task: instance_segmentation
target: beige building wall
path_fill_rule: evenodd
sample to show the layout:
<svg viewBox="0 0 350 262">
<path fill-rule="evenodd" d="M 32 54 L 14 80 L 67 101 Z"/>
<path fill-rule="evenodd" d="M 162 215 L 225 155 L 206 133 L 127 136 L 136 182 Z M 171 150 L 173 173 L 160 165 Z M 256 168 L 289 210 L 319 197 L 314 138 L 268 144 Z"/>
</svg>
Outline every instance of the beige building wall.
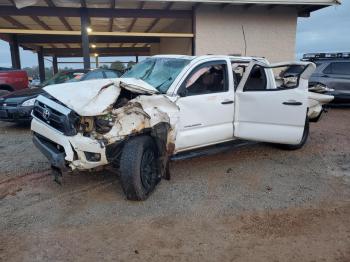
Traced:
<svg viewBox="0 0 350 262">
<path fill-rule="evenodd" d="M 161 38 L 159 44 L 152 44 L 150 49 L 151 55 L 160 54 L 177 54 L 192 55 L 192 39 L 188 38 Z M 192 33 L 192 24 L 190 20 L 181 20 L 179 19 L 163 30 L 165 32 L 188 33 Z"/>
<path fill-rule="evenodd" d="M 267 58 L 272 62 L 276 62 L 286 60 L 294 60 L 297 14 L 295 9 L 290 7 L 273 8 L 269 10 L 265 7 L 253 7 L 246 9 L 243 7 L 233 5 L 222 9 L 219 7 L 207 5 L 199 7 L 196 11 L 196 19 L 195 23 L 196 31 L 196 55 L 213 54 L 245 54 L 245 47 L 242 26 L 243 25 L 246 41 L 246 56 L 263 56 Z"/>
</svg>

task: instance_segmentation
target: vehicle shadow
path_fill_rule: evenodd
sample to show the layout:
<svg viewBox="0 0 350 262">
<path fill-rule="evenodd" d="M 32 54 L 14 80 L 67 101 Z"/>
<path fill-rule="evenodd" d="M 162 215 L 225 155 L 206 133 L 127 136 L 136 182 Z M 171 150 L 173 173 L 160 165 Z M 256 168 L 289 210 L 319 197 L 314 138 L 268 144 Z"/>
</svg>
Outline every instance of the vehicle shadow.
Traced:
<svg viewBox="0 0 350 262">
<path fill-rule="evenodd" d="M 21 122 L 0 122 L 0 129 L 7 129 L 5 130 L 10 131 L 14 129 L 17 130 L 21 130 L 26 131 L 30 130 L 30 127 L 31 121 L 23 121 Z"/>
</svg>

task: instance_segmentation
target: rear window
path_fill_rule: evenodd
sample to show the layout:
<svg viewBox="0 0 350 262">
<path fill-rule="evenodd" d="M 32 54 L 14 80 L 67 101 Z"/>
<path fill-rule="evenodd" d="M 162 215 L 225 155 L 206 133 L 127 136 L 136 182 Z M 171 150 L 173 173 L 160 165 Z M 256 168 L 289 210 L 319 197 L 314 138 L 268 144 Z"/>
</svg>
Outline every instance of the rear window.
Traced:
<svg viewBox="0 0 350 262">
<path fill-rule="evenodd" d="M 340 74 L 342 75 L 347 74 L 345 75 L 350 75 L 350 62 L 332 62 L 325 68 L 323 72 L 327 74 Z"/>
</svg>

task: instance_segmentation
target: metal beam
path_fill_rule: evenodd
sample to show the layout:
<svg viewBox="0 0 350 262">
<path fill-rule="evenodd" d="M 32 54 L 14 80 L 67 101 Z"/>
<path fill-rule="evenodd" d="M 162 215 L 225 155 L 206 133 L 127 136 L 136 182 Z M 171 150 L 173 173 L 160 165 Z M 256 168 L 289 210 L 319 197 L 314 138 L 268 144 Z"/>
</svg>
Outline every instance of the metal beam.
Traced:
<svg viewBox="0 0 350 262">
<path fill-rule="evenodd" d="M 89 36 L 87 30 L 87 29 L 90 25 L 89 24 L 89 20 L 86 8 L 82 8 L 81 11 L 81 30 L 82 50 L 84 65 L 84 69 L 90 69 L 90 64 L 89 45 L 90 47 L 89 40 Z"/>
<path fill-rule="evenodd" d="M 114 18 L 110 18 L 109 20 L 108 31 L 111 32 L 113 31 L 113 28 Z M 115 8 L 115 0 L 110 0 L 110 8 L 113 9 Z M 109 47 L 110 45 L 108 42 L 107 46 Z"/>
<path fill-rule="evenodd" d="M 4 18 L 5 20 L 18 28 L 20 28 L 29 29 L 29 28 L 15 19 L 9 16 L 2 16 L 3 20 Z M 0 9 L 1 11 L 1 7 Z"/>
<path fill-rule="evenodd" d="M 19 43 L 24 44 L 47 44 L 64 43 L 68 44 L 73 43 L 81 43 L 81 35 L 18 35 L 18 39 Z M 160 37 L 155 37 L 121 36 L 91 36 L 90 34 L 89 39 L 91 43 L 160 43 Z"/>
<path fill-rule="evenodd" d="M 193 33 L 172 33 L 142 32 L 125 32 L 121 31 L 109 32 L 98 32 L 94 31 L 88 34 L 91 36 L 123 36 L 146 37 L 156 37 L 179 38 L 189 38 L 193 37 Z M 38 30 L 16 29 L 10 29 L 6 28 L 8 29 L 0 29 L 0 34 L 12 34 L 47 35 L 63 35 L 68 36 L 81 35 L 81 31 L 68 31 L 50 30 L 52 31 L 44 30 Z"/>
<path fill-rule="evenodd" d="M 38 51 L 37 52 L 38 59 L 39 73 L 39 77 L 41 82 L 44 82 L 45 80 L 45 69 L 44 60 L 43 47 L 39 47 Z"/>
<path fill-rule="evenodd" d="M 156 18 L 146 30 L 145 32 L 149 32 L 155 27 L 158 22 L 159 22 L 160 18 Z M 170 10 L 173 4 L 173 2 L 169 2 L 163 10 Z"/>
<path fill-rule="evenodd" d="M 108 31 L 110 31 L 110 33 L 113 29 L 113 23 L 114 19 L 112 16 L 109 21 Z M 115 9 L 115 0 L 110 0 L 110 9 Z"/>
<path fill-rule="evenodd" d="M 73 31 L 73 29 L 67 21 L 63 16 L 58 16 L 58 17 L 61 22 L 65 27 L 68 30 Z M 56 7 L 54 3 L 53 4 L 52 0 L 45 0 L 46 4 L 50 7 Z M 66 46 L 65 44 L 66 48 L 69 48 L 69 45 L 66 44 Z"/>
<path fill-rule="evenodd" d="M 80 0 L 81 6 L 83 8 L 87 8 L 87 6 L 85 0 Z"/>
<path fill-rule="evenodd" d="M 53 56 L 52 58 L 53 68 L 53 72 L 54 74 L 58 73 L 58 63 L 57 56 Z"/>
<path fill-rule="evenodd" d="M 196 54 L 196 15 L 197 7 L 193 6 L 192 9 L 192 32 L 194 36 L 191 40 L 192 44 L 192 49 L 191 51 L 193 56 L 197 55 Z"/>
<path fill-rule="evenodd" d="M 68 30 L 73 31 L 73 29 L 67 21 L 63 16 L 58 16 L 58 17 L 61 22 L 66 28 Z M 49 7 L 54 8 L 56 7 L 54 3 L 53 4 L 52 0 L 45 0 L 46 3 Z"/>
<path fill-rule="evenodd" d="M 148 47 L 133 48 L 129 47 L 123 47 L 121 48 L 98 48 L 94 49 L 94 52 L 90 54 L 93 55 L 93 53 L 97 53 L 100 56 L 118 56 L 123 55 L 127 56 L 142 55 L 149 55 L 150 51 L 150 48 Z M 43 51 L 45 56 L 67 57 L 81 57 L 82 55 L 82 49 L 80 48 L 44 48 Z"/>
<path fill-rule="evenodd" d="M 21 69 L 20 56 L 19 50 L 19 46 L 18 42 L 17 35 L 11 35 L 10 38 L 10 49 L 11 55 L 12 67 L 16 69 Z"/>
<path fill-rule="evenodd" d="M 47 24 L 42 21 L 37 17 L 35 16 L 31 16 L 32 21 L 33 20 L 38 24 L 44 29 L 48 30 L 52 30 L 52 28 L 47 25 Z M 53 44 L 52 47 L 55 47 Z"/>
<path fill-rule="evenodd" d="M 150 26 L 147 28 L 146 28 L 145 32 L 147 32 L 147 33 L 153 30 L 156 25 L 157 25 L 160 20 L 160 18 L 155 18 L 157 19 L 154 19 Z M 173 4 L 173 2 L 169 2 L 163 10 L 170 10 Z"/>
<path fill-rule="evenodd" d="M 126 18 L 176 18 L 191 19 L 191 10 L 170 10 L 148 9 L 121 9 L 99 8 L 87 8 L 89 17 L 105 17 L 109 18 L 113 17 Z M 11 15 L 18 16 L 48 16 L 61 17 L 80 17 L 80 8 L 62 7 L 53 7 L 31 6 L 18 9 L 16 7 L 8 6 L 2 6 L 0 9 L 0 16 L 7 16 Z"/>
<path fill-rule="evenodd" d="M 133 27 L 134 27 L 135 24 L 137 20 L 137 18 L 133 18 L 133 19 L 127 30 L 127 32 L 131 32 Z M 143 0 L 141 3 L 140 1 L 139 8 L 140 9 L 142 10 L 145 4 L 145 3 Z M 135 43 L 131 46 L 134 47 L 135 47 L 137 43 Z M 121 47 L 123 46 L 122 44 Z"/>
<path fill-rule="evenodd" d="M 129 26 L 127 30 L 129 32 L 131 32 L 133 27 L 137 20 L 137 18 L 134 18 Z M 143 8 L 145 4 L 145 2 L 143 1 L 141 2 L 140 2 L 139 6 L 139 10 L 143 10 Z"/>
</svg>

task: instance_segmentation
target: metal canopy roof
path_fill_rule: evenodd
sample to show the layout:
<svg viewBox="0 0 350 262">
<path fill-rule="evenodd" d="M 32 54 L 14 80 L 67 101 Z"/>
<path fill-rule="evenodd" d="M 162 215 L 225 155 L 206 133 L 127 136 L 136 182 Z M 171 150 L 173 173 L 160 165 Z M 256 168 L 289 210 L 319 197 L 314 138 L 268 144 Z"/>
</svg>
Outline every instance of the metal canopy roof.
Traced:
<svg viewBox="0 0 350 262">
<path fill-rule="evenodd" d="M 291 5 L 298 10 L 300 16 L 306 16 L 313 11 L 339 2 L 335 0 L 293 0 L 257 0 L 253 1 L 223 0 L 204 0 L 200 1 L 188 0 L 146 0 L 142 1 L 108 0 L 37 0 L 31 1 L 21 0 L 0 0 L 0 38 L 10 42 L 10 35 L 16 34 L 19 45 L 26 49 L 36 50 L 42 47 L 45 55 L 70 56 L 81 55 L 81 34 L 81 19 L 82 9 L 86 12 L 93 31 L 89 36 L 90 42 L 97 46 L 100 55 L 148 54 L 150 43 L 158 43 L 161 37 L 193 37 L 192 32 L 178 33 L 171 29 L 175 25 L 186 21 L 191 24 L 192 10 L 202 4 L 214 4 L 224 8 L 230 5 L 244 5 L 245 9 L 252 8 L 256 5 L 264 5 L 269 10 L 282 5 Z M 28 3 L 35 3 L 27 7 Z"/>
</svg>

